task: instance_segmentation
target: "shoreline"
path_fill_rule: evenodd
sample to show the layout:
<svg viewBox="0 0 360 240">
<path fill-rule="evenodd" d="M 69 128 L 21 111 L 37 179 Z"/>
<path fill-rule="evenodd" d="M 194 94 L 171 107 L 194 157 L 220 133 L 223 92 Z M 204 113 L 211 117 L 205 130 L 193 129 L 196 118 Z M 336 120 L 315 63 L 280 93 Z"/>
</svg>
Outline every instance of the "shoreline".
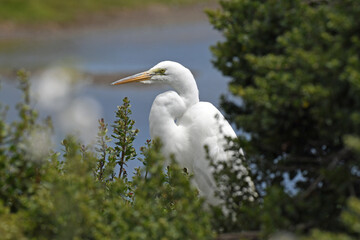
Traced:
<svg viewBox="0 0 360 240">
<path fill-rule="evenodd" d="M 141 9 L 128 9 L 109 12 L 105 12 L 90 16 L 80 16 L 77 20 L 70 23 L 63 24 L 55 23 L 49 23 L 34 25 L 22 25 L 6 22 L 0 23 L 0 42 L 5 41 L 54 37 L 66 35 L 70 35 L 87 32 L 106 29 L 136 28 L 156 26 L 187 23 L 197 21 L 208 21 L 207 14 L 203 11 L 206 9 L 215 9 L 219 7 L 218 1 L 212 1 L 210 2 L 179 6 L 152 5 Z"/>
</svg>

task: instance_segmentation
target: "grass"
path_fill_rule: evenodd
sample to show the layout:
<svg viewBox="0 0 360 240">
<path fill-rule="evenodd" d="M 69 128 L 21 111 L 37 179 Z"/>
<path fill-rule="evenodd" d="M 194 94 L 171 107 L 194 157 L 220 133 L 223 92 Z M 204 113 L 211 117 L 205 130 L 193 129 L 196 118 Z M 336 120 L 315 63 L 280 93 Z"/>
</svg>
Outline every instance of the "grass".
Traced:
<svg viewBox="0 0 360 240">
<path fill-rule="evenodd" d="M 3 21 L 25 24 L 37 24 L 53 22 L 54 23 L 64 23 L 79 19 L 79 17 L 84 17 L 106 12 L 110 11 L 113 12 L 118 10 L 142 8 L 153 4 L 170 5 L 180 5 L 193 4 L 199 2 L 206 2 L 212 0 L 77 0 L 73 1 L 59 0 L 0 0 L 0 22 L 5 22 Z"/>
</svg>

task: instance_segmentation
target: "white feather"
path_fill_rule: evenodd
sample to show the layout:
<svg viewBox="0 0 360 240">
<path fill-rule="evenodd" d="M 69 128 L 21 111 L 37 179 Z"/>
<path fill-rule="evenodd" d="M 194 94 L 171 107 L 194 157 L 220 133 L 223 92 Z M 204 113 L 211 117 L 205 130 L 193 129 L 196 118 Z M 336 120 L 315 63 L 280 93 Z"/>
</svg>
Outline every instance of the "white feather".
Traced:
<svg viewBox="0 0 360 240">
<path fill-rule="evenodd" d="M 233 152 L 225 150 L 227 142 L 227 137 L 236 138 L 236 134 L 230 125 L 225 119 L 218 109 L 208 102 L 199 102 L 199 96 L 198 89 L 194 78 L 190 71 L 179 63 L 169 61 L 165 61 L 158 64 L 145 73 L 150 78 L 141 79 L 142 82 L 151 83 L 161 83 L 170 85 L 175 91 L 168 91 L 157 96 L 153 103 L 149 117 L 150 131 L 151 139 L 160 138 L 163 144 L 162 152 L 167 157 L 174 155 L 176 160 L 180 166 L 188 168 L 189 171 L 194 174 L 193 183 L 198 189 L 201 195 L 204 196 L 209 204 L 216 205 L 220 203 L 220 199 L 215 196 L 215 191 L 217 187 L 213 176 L 213 172 L 206 154 L 205 145 L 208 149 L 209 157 L 216 161 L 227 161 L 232 158 Z M 250 187 L 247 191 L 251 192 L 254 191 L 254 186 L 250 178 L 247 179 Z M 242 170 L 242 174 L 248 175 L 247 169 L 241 165 Z M 134 81 L 138 81 L 138 75 L 134 75 Z M 123 80 L 119 80 L 113 84 L 121 84 Z M 125 82 L 130 81 L 128 77 Z"/>
</svg>

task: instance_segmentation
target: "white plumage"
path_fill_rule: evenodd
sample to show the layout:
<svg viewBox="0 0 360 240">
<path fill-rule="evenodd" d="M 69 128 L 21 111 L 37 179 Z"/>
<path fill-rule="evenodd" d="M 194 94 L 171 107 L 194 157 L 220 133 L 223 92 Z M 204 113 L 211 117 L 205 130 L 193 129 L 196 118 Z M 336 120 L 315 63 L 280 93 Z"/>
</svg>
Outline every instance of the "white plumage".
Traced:
<svg viewBox="0 0 360 240">
<path fill-rule="evenodd" d="M 209 204 L 216 205 L 221 201 L 214 195 L 216 186 L 209 161 L 206 157 L 205 145 L 208 146 L 209 156 L 216 161 L 225 161 L 230 159 L 233 153 L 229 151 L 225 151 L 225 146 L 227 143 L 226 137 L 237 138 L 236 134 L 230 125 L 224 118 L 220 111 L 210 103 L 206 102 L 200 102 L 198 89 L 194 78 L 190 71 L 179 63 L 164 60 L 149 70 L 117 81 L 112 84 L 114 85 L 137 81 L 145 83 L 161 83 L 170 85 L 175 91 L 168 91 L 158 95 L 154 101 L 149 115 L 150 132 L 151 138 L 160 138 L 163 144 L 162 152 L 167 158 L 173 153 L 176 161 L 183 167 L 186 167 L 190 172 L 194 174 L 193 183 L 199 190 L 200 194 L 205 197 Z M 246 178 L 250 187 L 249 191 L 254 191 L 252 182 L 250 178 Z M 248 174 L 248 170 L 244 167 L 243 174 Z"/>
</svg>

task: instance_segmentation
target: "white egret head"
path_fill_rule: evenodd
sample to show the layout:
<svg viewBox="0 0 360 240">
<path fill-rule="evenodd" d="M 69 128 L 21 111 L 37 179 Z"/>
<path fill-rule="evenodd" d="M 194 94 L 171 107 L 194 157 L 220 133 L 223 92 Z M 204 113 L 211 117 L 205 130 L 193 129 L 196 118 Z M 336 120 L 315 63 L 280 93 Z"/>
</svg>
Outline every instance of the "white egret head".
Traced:
<svg viewBox="0 0 360 240">
<path fill-rule="evenodd" d="M 162 61 L 147 71 L 142 72 L 125 78 L 119 80 L 112 83 L 112 85 L 116 85 L 123 84 L 131 82 L 140 82 L 148 84 L 157 83 L 169 84 L 170 85 L 176 84 L 176 81 L 184 81 L 182 79 L 193 78 L 191 72 L 186 68 L 180 64 L 176 62 L 170 61 Z"/>
<path fill-rule="evenodd" d="M 112 83 L 112 85 L 116 85 L 128 83 L 133 82 L 140 82 L 150 84 L 157 83 L 170 85 L 183 99 L 186 105 L 189 106 L 199 102 L 199 94 L 197 86 L 194 78 L 192 74 L 189 69 L 180 64 L 176 62 L 170 61 L 162 61 L 147 71 L 136 74 L 119 80 Z"/>
</svg>

